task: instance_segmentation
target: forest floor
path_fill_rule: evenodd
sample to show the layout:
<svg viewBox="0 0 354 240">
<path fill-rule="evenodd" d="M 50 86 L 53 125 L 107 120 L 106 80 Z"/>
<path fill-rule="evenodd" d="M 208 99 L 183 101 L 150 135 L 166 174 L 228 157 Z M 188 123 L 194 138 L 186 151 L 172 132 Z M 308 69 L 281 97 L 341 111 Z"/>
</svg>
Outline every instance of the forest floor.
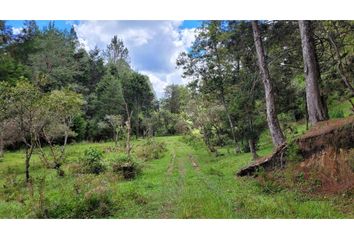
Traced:
<svg viewBox="0 0 354 240">
<path fill-rule="evenodd" d="M 35 186 L 32 192 L 23 184 L 24 166 L 23 151 L 7 152 L 4 159 L 0 164 L 1 185 L 0 196 L 0 218 L 36 218 L 35 212 L 43 208 L 49 208 L 48 212 L 54 212 L 46 216 L 54 218 L 68 218 L 73 210 L 72 206 L 76 200 L 75 193 L 78 184 L 90 186 L 99 178 L 99 185 L 104 185 L 109 188 L 113 204 L 112 210 L 109 214 L 101 217 L 108 218 L 354 218 L 354 211 L 351 196 L 321 196 L 314 194 L 305 194 L 295 189 L 280 188 L 272 185 L 265 185 L 255 178 L 241 178 L 235 176 L 235 172 L 246 165 L 251 161 L 250 153 L 235 154 L 227 148 L 219 149 L 223 156 L 215 157 L 209 154 L 204 147 L 193 147 L 185 143 L 180 135 L 169 137 L 158 137 L 156 140 L 166 142 L 167 151 L 162 158 L 148 161 L 143 163 L 142 172 L 134 180 L 125 180 L 116 178 L 113 173 L 108 171 L 98 176 L 86 177 L 80 177 L 70 173 L 70 165 L 89 146 L 103 149 L 113 145 L 113 143 L 82 143 L 69 145 L 67 151 L 67 161 L 64 167 L 66 175 L 62 177 L 57 176 L 54 170 L 44 169 L 36 153 L 30 166 L 33 179 L 38 179 L 42 176 L 46 176 L 44 187 Z M 258 154 L 262 156 L 269 154 L 272 150 L 271 145 L 264 142 Z M 134 146 L 140 145 L 143 140 L 135 140 Z M 115 153 L 106 153 L 104 157 L 106 158 Z"/>
</svg>

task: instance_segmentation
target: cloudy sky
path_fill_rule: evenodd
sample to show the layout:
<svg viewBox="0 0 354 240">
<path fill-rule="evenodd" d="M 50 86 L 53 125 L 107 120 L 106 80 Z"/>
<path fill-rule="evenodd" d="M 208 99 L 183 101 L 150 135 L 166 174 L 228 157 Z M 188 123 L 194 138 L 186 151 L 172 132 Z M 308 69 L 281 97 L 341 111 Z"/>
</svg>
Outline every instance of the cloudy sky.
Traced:
<svg viewBox="0 0 354 240">
<path fill-rule="evenodd" d="M 176 59 L 179 53 L 188 49 L 193 41 L 195 34 L 195 30 L 201 23 L 201 21 L 150 21 L 55 21 L 55 25 L 61 29 L 69 29 L 74 25 L 81 43 L 87 49 L 91 49 L 96 46 L 103 50 L 108 45 L 112 37 L 116 35 L 123 40 L 129 51 L 131 64 L 134 69 L 149 76 L 151 82 L 158 97 L 162 97 L 164 88 L 169 84 L 185 84 L 187 80 L 181 78 L 181 71 L 176 68 Z M 23 21 L 8 21 L 7 24 L 13 27 L 15 33 L 22 27 Z M 49 21 L 36 21 L 41 28 L 47 25 Z"/>
</svg>

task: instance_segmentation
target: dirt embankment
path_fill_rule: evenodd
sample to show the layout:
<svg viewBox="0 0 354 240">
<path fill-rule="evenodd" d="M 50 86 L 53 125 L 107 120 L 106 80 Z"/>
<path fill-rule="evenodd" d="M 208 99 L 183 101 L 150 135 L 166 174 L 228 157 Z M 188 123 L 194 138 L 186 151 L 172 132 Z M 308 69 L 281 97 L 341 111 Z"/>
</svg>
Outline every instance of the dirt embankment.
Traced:
<svg viewBox="0 0 354 240">
<path fill-rule="evenodd" d="M 324 121 L 317 124 L 306 133 L 295 141 L 298 151 L 303 159 L 296 165 L 294 174 L 304 173 L 305 179 L 315 179 L 320 183 L 317 191 L 329 193 L 337 193 L 354 189 L 354 117 L 350 117 L 344 119 Z M 240 170 L 237 174 L 239 176 L 248 176 L 257 174 L 257 170 L 261 167 L 267 170 L 271 170 L 277 167 L 283 167 L 286 162 L 288 150 L 289 146 L 285 145 L 279 148 L 270 156 L 260 159 L 254 163 Z"/>
</svg>

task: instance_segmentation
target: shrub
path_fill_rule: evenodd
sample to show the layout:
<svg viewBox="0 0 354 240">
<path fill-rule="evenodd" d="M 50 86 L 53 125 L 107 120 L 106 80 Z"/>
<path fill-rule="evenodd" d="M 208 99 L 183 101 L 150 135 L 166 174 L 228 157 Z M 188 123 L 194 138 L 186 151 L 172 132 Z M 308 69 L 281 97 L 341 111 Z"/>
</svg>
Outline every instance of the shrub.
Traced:
<svg viewBox="0 0 354 240">
<path fill-rule="evenodd" d="M 195 133 L 189 133 L 191 134 L 187 134 L 183 135 L 182 140 L 185 143 L 191 146 L 196 149 L 199 148 L 204 147 L 204 144 L 202 139 L 200 135 Z"/>
<path fill-rule="evenodd" d="M 162 158 L 164 154 L 166 151 L 166 144 L 163 142 L 159 142 L 152 138 L 149 138 L 140 146 L 136 148 L 136 153 L 139 159 L 146 161 L 149 160 L 158 159 Z"/>
<path fill-rule="evenodd" d="M 250 151 L 250 148 L 248 144 L 243 144 L 242 147 L 242 152 L 247 153 L 251 152 Z"/>
<path fill-rule="evenodd" d="M 23 179 L 15 174 L 12 173 L 4 178 L 4 183 L 3 181 L 2 186 L 0 189 L 0 195 L 3 195 L 5 200 L 8 201 L 14 201 L 23 202 L 24 198 L 25 191 L 23 181 Z"/>
<path fill-rule="evenodd" d="M 134 179 L 140 172 L 140 167 L 138 163 L 131 157 L 129 159 L 128 155 L 124 154 L 120 154 L 115 160 L 115 162 L 112 166 L 113 172 L 116 173 L 121 174 L 124 178 L 125 179 Z"/>
<path fill-rule="evenodd" d="M 99 174 L 105 170 L 105 167 L 102 162 L 103 158 L 103 153 L 97 149 L 93 148 L 88 148 L 90 149 L 85 150 L 84 155 L 81 159 L 83 173 L 88 173 Z"/>
<path fill-rule="evenodd" d="M 299 162 L 304 159 L 303 158 L 301 154 L 301 152 L 298 145 L 295 141 L 293 141 L 288 144 L 286 152 L 286 159 L 289 161 L 295 162 Z"/>
<path fill-rule="evenodd" d="M 102 185 L 100 186 L 96 186 L 95 188 L 91 189 L 83 195 L 80 206 L 76 210 L 75 218 L 105 218 L 110 216 L 112 212 L 113 203 L 111 193 L 107 187 Z"/>
</svg>

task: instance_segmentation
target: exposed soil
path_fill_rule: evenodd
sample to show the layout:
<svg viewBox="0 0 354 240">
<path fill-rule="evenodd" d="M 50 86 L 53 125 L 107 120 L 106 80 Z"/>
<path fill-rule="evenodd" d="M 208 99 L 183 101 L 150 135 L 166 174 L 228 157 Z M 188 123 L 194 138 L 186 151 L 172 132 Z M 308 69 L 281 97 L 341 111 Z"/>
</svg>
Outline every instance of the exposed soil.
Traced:
<svg viewBox="0 0 354 240">
<path fill-rule="evenodd" d="M 344 119 L 324 121 L 317 124 L 306 133 L 294 142 L 298 147 L 303 159 L 298 165 L 294 174 L 303 173 L 306 180 L 315 180 L 319 185 L 316 191 L 327 194 L 347 192 L 352 192 L 354 188 L 354 117 L 349 117 Z M 272 170 L 283 166 L 284 157 L 286 153 L 288 146 L 285 145 L 280 147 L 271 155 L 258 160 L 252 164 L 240 170 L 237 174 L 239 176 L 245 176 L 256 175 L 259 168 L 262 167 L 267 170 Z"/>
<path fill-rule="evenodd" d="M 304 174 L 305 179 L 313 180 L 317 181 L 319 185 L 316 192 L 328 194 L 348 192 L 353 192 L 354 188 L 354 173 L 350 163 L 350 161 L 354 161 L 354 149 L 350 150 L 345 149 L 341 149 L 337 150 L 332 147 L 329 147 L 309 157 L 299 164 L 297 171 L 305 173 Z"/>
</svg>

